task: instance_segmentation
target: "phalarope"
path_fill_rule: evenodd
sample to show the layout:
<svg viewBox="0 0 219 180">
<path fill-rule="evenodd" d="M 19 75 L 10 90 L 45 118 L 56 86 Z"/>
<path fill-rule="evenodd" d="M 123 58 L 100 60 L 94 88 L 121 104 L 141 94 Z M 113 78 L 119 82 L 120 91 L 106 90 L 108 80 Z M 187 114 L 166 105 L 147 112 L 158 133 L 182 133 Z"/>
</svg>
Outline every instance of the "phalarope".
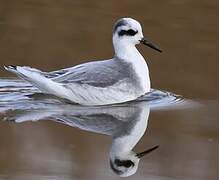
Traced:
<svg viewBox="0 0 219 180">
<path fill-rule="evenodd" d="M 39 70 L 25 66 L 5 66 L 5 69 L 14 73 L 32 84 L 41 90 L 42 92 L 60 97 L 82 105 L 102 105 L 120 103 L 133 100 L 141 96 L 150 91 L 150 80 L 148 67 L 144 58 L 140 53 L 135 46 L 140 43 L 141 43 L 161 52 L 159 48 L 148 40 L 144 38 L 141 26 L 139 22 L 131 18 L 122 18 L 116 22 L 113 28 L 113 43 L 115 54 L 112 59 L 98 61 L 94 61 L 78 65 L 68 68 L 50 72 L 43 72 Z"/>
</svg>

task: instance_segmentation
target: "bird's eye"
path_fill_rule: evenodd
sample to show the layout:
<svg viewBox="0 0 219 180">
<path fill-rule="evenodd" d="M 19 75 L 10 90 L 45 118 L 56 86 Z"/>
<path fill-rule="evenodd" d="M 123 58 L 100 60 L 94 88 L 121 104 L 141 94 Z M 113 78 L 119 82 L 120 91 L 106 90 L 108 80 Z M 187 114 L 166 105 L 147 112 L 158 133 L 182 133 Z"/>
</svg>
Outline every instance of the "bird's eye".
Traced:
<svg viewBox="0 0 219 180">
<path fill-rule="evenodd" d="M 135 32 L 133 29 L 128 29 L 130 30 L 123 30 L 119 31 L 118 35 L 119 33 L 119 36 L 127 35 L 128 36 L 133 36 L 138 33 L 137 29 Z"/>
</svg>

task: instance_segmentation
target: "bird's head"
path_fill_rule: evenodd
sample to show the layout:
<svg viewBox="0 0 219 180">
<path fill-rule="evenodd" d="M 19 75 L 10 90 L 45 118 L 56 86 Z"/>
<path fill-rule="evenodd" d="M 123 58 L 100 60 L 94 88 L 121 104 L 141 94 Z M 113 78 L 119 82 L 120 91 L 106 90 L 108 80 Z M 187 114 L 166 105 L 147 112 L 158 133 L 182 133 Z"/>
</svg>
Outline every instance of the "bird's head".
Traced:
<svg viewBox="0 0 219 180">
<path fill-rule="evenodd" d="M 115 24 L 113 30 L 113 41 L 114 47 L 119 45 L 123 45 L 130 46 L 128 45 L 134 46 L 137 44 L 141 43 L 150 47 L 160 52 L 162 51 L 154 44 L 145 38 L 142 31 L 142 28 L 139 22 L 131 18 L 120 18 Z"/>
</svg>

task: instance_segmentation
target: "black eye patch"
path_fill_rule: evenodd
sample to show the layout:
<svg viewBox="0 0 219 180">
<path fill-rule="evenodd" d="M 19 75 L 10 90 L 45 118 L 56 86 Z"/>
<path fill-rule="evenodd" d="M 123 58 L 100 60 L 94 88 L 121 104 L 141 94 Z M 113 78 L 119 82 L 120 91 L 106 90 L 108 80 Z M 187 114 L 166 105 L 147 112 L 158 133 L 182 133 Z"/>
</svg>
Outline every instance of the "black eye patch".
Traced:
<svg viewBox="0 0 219 180">
<path fill-rule="evenodd" d="M 118 35 L 119 33 L 119 36 L 127 35 L 128 36 L 133 36 L 139 32 L 137 31 L 135 31 L 131 29 L 127 30 L 123 30 L 119 31 Z"/>
<path fill-rule="evenodd" d="M 114 163 L 118 166 L 123 166 L 127 168 L 132 167 L 130 166 L 134 166 L 134 163 L 130 160 L 123 160 L 115 159 Z"/>
</svg>

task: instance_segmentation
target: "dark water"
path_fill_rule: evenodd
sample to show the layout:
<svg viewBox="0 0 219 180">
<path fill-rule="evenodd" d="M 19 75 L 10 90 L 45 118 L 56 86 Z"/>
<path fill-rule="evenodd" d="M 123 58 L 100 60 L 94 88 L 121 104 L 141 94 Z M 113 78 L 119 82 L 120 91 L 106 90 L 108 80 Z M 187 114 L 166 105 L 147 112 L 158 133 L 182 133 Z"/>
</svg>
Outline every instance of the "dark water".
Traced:
<svg viewBox="0 0 219 180">
<path fill-rule="evenodd" d="M 85 62 L 89 59 L 103 59 L 112 57 L 111 30 L 115 20 L 124 16 L 134 17 L 141 22 L 145 34 L 162 48 L 164 52 L 161 54 L 144 47 L 139 47 L 142 54 L 146 57 L 149 68 L 153 88 L 167 91 L 153 91 L 149 97 L 132 103 L 102 108 L 94 107 L 89 109 L 68 104 L 52 97 L 46 97 L 39 93 L 33 95 L 37 90 L 20 81 L 0 78 L 0 152 L 0 179 L 20 180 L 29 179 L 61 180 L 80 179 L 120 179 L 110 168 L 109 159 L 113 144 L 118 137 L 128 137 L 124 146 L 131 152 L 129 144 L 133 137 L 137 137 L 131 145 L 137 144 L 132 151 L 139 152 L 157 145 L 161 146 L 143 158 L 139 163 L 137 172 L 127 179 L 151 179 L 156 180 L 189 179 L 193 180 L 218 179 L 219 160 L 218 156 L 219 144 L 219 104 L 218 81 L 219 73 L 218 68 L 219 48 L 219 0 L 204 1 L 189 0 L 175 1 L 171 0 L 163 1 L 89 1 L 65 0 L 61 1 L 29 0 L 0 0 L 0 65 L 8 64 L 27 65 L 48 71 L 67 67 Z M 13 76 L 1 68 L 0 73 L 1 77 Z M 172 92 L 183 96 L 175 96 L 166 92 Z M 137 132 L 135 127 L 141 127 Z"/>
</svg>

